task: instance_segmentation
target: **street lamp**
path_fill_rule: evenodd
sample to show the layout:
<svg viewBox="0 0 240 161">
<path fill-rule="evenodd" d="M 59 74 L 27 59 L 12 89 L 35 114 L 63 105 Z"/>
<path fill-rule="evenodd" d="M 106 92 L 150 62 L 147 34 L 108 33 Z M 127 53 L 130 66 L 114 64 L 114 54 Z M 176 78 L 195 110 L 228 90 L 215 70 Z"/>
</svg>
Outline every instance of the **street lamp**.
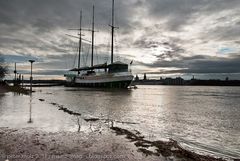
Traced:
<svg viewBox="0 0 240 161">
<path fill-rule="evenodd" d="M 15 68 L 14 72 L 15 76 L 14 81 L 14 86 L 16 86 L 17 79 L 17 75 L 16 62 L 15 63 Z"/>
<path fill-rule="evenodd" d="M 32 78 L 33 80 L 32 75 L 32 64 L 36 61 L 34 60 L 29 60 L 29 61 L 31 64 L 31 68 L 30 81 L 30 91 L 32 94 Z"/>
</svg>

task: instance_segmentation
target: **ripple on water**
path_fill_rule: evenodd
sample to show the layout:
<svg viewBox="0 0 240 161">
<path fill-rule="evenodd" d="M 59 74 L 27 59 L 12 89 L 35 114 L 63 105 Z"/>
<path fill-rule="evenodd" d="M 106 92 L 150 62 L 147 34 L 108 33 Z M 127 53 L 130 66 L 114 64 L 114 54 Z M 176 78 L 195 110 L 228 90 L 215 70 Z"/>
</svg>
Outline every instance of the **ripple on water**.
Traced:
<svg viewBox="0 0 240 161">
<path fill-rule="evenodd" d="M 102 90 L 67 88 L 63 87 L 37 88 L 30 101 L 30 96 L 15 95 L 10 92 L 0 96 L 0 127 L 5 127 L 20 128 L 31 127 L 48 131 L 73 131 L 78 129 L 76 117 L 67 113 L 50 103 L 54 102 L 64 107 L 68 112 L 81 114 L 84 116 L 102 117 L 122 121 L 135 122 L 139 124 L 128 125 L 128 128 L 136 129 L 148 137 L 156 140 L 170 138 L 176 139 L 185 146 L 200 152 L 212 154 L 217 156 L 240 157 L 240 105 L 240 87 L 216 87 L 162 86 L 140 86 L 135 90 L 127 90 L 123 91 L 111 90 Z M 90 129 L 88 123 L 83 129 Z M 30 116 L 32 120 L 31 124 L 28 123 Z"/>
</svg>

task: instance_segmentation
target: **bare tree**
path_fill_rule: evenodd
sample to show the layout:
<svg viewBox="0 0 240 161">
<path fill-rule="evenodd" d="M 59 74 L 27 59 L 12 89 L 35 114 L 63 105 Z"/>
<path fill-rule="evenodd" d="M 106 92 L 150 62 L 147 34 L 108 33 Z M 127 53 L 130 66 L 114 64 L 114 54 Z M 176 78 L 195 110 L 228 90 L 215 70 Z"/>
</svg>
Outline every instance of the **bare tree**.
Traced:
<svg viewBox="0 0 240 161">
<path fill-rule="evenodd" d="M 8 68 L 7 64 L 6 64 L 4 59 L 2 55 L 0 53 L 0 80 L 1 80 L 5 77 L 8 72 Z"/>
</svg>

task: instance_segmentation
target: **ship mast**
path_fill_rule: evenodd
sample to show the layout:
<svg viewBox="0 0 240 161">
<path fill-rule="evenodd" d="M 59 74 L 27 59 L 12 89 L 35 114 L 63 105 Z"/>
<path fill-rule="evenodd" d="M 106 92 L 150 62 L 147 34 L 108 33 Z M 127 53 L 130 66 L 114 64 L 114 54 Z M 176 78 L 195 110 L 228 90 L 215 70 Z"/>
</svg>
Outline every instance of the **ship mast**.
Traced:
<svg viewBox="0 0 240 161">
<path fill-rule="evenodd" d="M 115 30 L 114 21 L 114 0 L 112 0 L 112 25 L 110 25 L 111 27 L 111 36 L 112 40 L 111 45 L 111 65 L 113 63 L 113 59 L 114 47 L 114 28 Z"/>
<path fill-rule="evenodd" d="M 82 9 L 80 12 L 80 26 L 79 31 L 80 29 L 79 36 L 79 51 L 78 64 L 78 70 L 80 67 L 81 56 L 81 52 L 82 38 L 82 27 L 81 29 L 82 23 Z M 78 71 L 78 74 L 80 74 L 80 71 Z"/>
<path fill-rule="evenodd" d="M 82 41 L 87 41 L 85 42 L 91 43 L 91 41 L 87 40 L 81 37 L 85 35 L 82 34 L 82 31 L 87 31 L 96 32 L 90 29 L 86 29 L 82 28 L 82 9 L 80 12 L 80 28 L 76 29 L 67 29 L 70 30 L 77 30 L 79 31 L 79 35 L 78 33 L 79 36 L 75 36 L 67 34 L 66 35 L 71 37 L 76 38 L 79 40 L 78 53 L 79 54 L 78 57 L 78 68 L 79 70 L 81 63 L 80 65 L 81 59 L 81 53 L 82 45 Z M 78 74 L 80 74 L 80 71 L 78 71 Z M 93 46 L 93 42 L 92 41 L 92 46 Z M 93 59 L 92 60 L 92 65 L 93 63 Z M 94 21 L 93 24 L 94 26 Z M 92 52 L 93 53 L 93 49 Z M 93 54 L 92 55 L 93 58 Z M 93 35 L 94 37 L 94 34 Z"/>
<path fill-rule="evenodd" d="M 92 32 L 91 30 L 92 34 L 92 48 L 91 61 L 91 67 L 93 67 L 93 60 L 94 46 L 94 31 L 95 33 L 94 28 L 94 4 L 93 6 L 93 13 L 92 26 Z"/>
</svg>

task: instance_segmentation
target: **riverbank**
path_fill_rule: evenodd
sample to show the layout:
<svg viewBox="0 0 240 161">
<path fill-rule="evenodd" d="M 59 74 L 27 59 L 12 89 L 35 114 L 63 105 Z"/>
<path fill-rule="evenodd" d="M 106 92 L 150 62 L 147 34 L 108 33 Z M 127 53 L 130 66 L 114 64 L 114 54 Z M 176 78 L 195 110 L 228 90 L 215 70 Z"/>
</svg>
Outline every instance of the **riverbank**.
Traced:
<svg viewBox="0 0 240 161">
<path fill-rule="evenodd" d="M 0 85 L 0 93 L 4 93 L 10 91 Z"/>
<path fill-rule="evenodd" d="M 219 158 L 219 159 L 209 156 L 200 155 L 190 151 L 181 148 L 176 141 L 172 140 L 168 142 L 160 141 L 151 141 L 145 140 L 143 136 L 141 136 L 139 132 L 133 132 L 117 127 L 112 127 L 108 130 L 100 131 L 95 131 L 90 133 L 86 133 L 82 131 L 78 132 L 66 132 L 50 133 L 34 130 L 33 128 L 19 129 L 2 128 L 0 130 L 0 158 L 6 160 L 31 161 L 35 160 L 42 161 L 62 161 L 82 160 L 86 161 L 99 160 L 110 160 L 127 161 L 125 160 L 133 161 L 137 160 L 156 161 L 166 161 L 170 160 L 183 161 L 225 161 Z"/>
<path fill-rule="evenodd" d="M 164 104 L 164 106 L 150 106 L 145 103 L 142 107 L 146 108 L 146 111 L 140 110 L 138 104 L 131 105 L 132 109 L 127 107 L 127 100 L 135 95 L 134 93 L 138 95 L 142 91 L 147 92 L 146 88 L 150 86 L 146 86 L 137 90 L 116 92 L 112 91 L 91 90 L 59 87 L 49 88 L 37 88 L 35 93 L 30 97 L 25 95 L 16 95 L 11 92 L 3 95 L 0 104 L 0 109 L 2 112 L 0 116 L 1 121 L 0 132 L 0 160 L 35 160 L 45 161 L 58 160 L 117 160 L 121 161 L 126 160 L 140 160 L 153 161 L 157 160 L 164 161 L 224 161 L 216 157 L 223 157 L 228 159 L 235 158 L 239 158 L 238 155 L 215 155 L 214 149 L 210 149 L 209 153 L 204 153 L 193 148 L 188 149 L 181 146 L 183 142 L 171 136 L 166 138 L 174 138 L 169 140 L 164 137 L 158 137 L 152 130 L 149 136 L 146 132 L 154 123 L 153 116 L 157 118 L 161 116 L 153 114 L 151 117 L 143 116 L 132 117 L 139 111 L 143 114 L 149 114 L 147 112 L 153 109 L 169 109 L 168 104 Z M 174 128 L 180 125 L 175 122 L 172 123 L 173 127 L 163 122 L 155 124 L 160 126 L 152 127 L 153 130 L 158 130 L 161 134 L 166 132 L 167 128 Z M 105 105 L 97 100 L 98 97 L 105 102 L 110 99 L 111 103 Z M 182 134 L 186 132 L 186 128 L 182 127 L 176 130 Z M 224 138 L 220 140 L 221 142 L 225 140 L 237 140 L 232 138 L 228 139 L 228 135 L 224 135 Z M 130 114 L 133 119 L 122 116 L 121 112 L 125 114 Z M 213 146 L 217 144 L 209 143 L 204 150 L 209 150 L 207 146 Z M 209 135 L 202 138 L 210 140 L 210 137 L 215 135 Z M 71 103 L 77 98 L 82 101 L 76 101 L 76 105 Z M 178 116 L 186 115 L 187 111 L 179 114 Z M 193 126 L 194 131 L 202 127 Z M 187 133 L 189 137 L 197 132 Z M 167 117 L 167 123 L 171 122 L 171 118 Z M 88 101 L 94 97 L 96 101 Z M 186 118 L 195 114 L 192 112 Z M 175 109 L 186 106 L 177 106 Z M 143 125 L 148 120 L 149 124 Z M 183 126 L 191 127 L 191 124 Z M 234 130 L 231 134 L 237 134 Z M 163 89 L 158 91 L 168 91 Z M 114 110 L 109 110 L 115 106 Z M 224 149 L 219 149 L 221 153 Z M 163 125 L 164 129 L 160 130 Z M 117 105 L 114 106 L 113 101 Z M 204 121 L 199 122 L 204 124 Z M 155 92 L 151 90 L 148 92 Z M 145 96 L 146 94 L 140 96 Z"/>
<path fill-rule="evenodd" d="M 82 160 L 86 161 L 91 160 L 117 160 L 121 161 L 130 160 L 157 160 L 157 157 L 149 157 L 147 158 L 137 152 L 137 148 L 130 143 L 122 141 L 122 138 L 119 138 L 109 131 L 95 132 L 88 133 L 80 132 L 70 132 L 48 133 L 37 131 L 31 128 L 19 130 L 15 129 L 4 128 L 0 128 L 0 156 L 1 160 L 3 159 L 23 161 L 31 161 L 35 160 L 46 161 L 59 161 Z"/>
<path fill-rule="evenodd" d="M 29 90 L 26 89 L 19 86 L 11 86 L 7 84 L 3 83 L 1 83 L 0 86 L 0 93 L 10 92 L 14 92 L 18 93 L 27 94 L 25 95 L 29 94 Z"/>
</svg>

